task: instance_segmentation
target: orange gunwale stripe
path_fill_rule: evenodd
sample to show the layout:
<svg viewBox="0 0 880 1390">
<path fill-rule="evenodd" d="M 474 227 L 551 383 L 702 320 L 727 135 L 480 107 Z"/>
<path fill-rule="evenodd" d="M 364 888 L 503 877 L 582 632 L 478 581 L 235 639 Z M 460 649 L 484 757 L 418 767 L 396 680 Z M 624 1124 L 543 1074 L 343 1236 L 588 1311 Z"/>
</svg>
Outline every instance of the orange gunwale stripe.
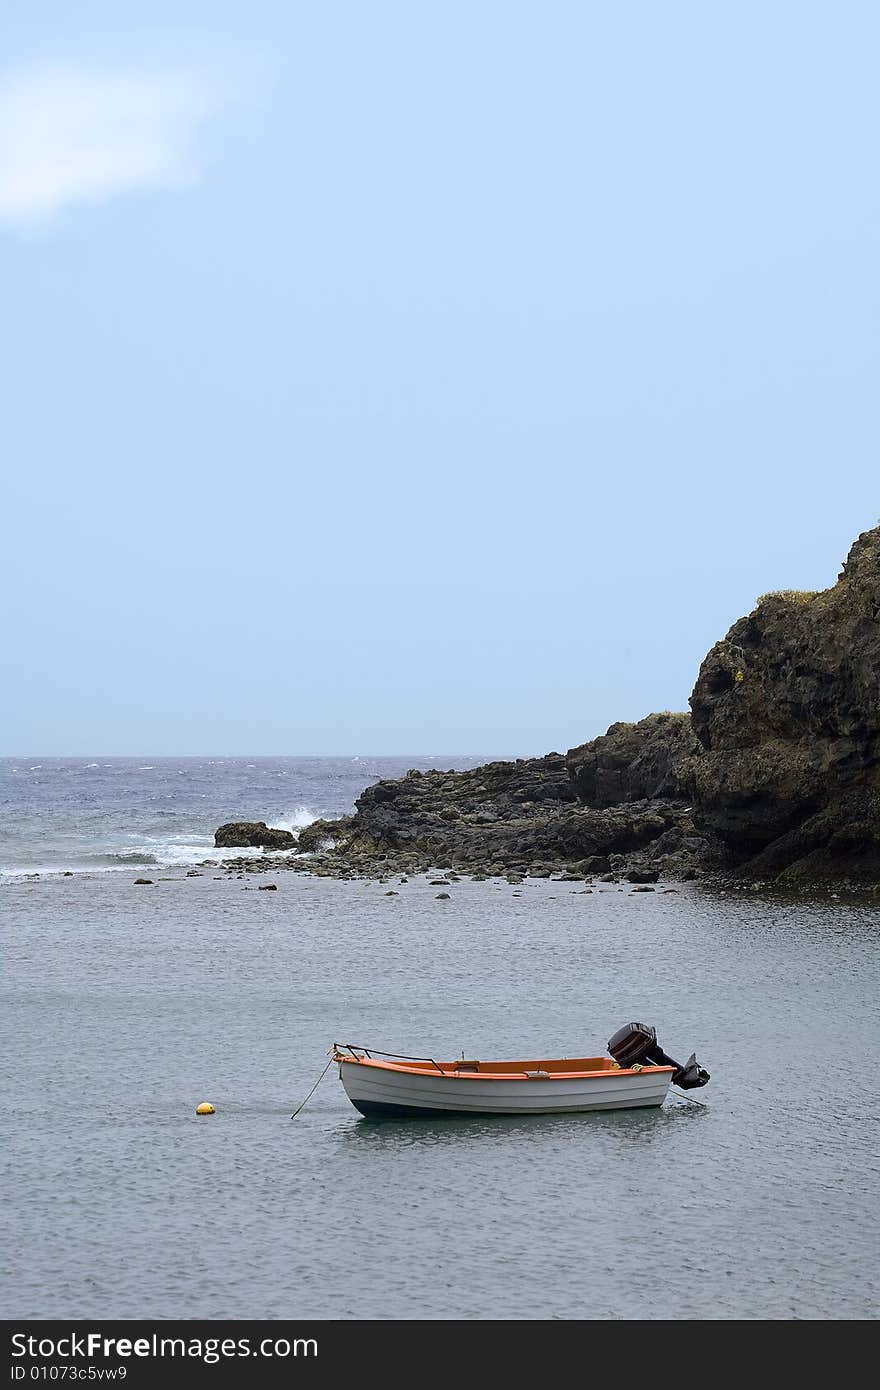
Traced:
<svg viewBox="0 0 880 1390">
<path fill-rule="evenodd" d="M 487 1081 L 498 1080 L 509 1081 L 513 1080 L 526 1082 L 535 1079 L 522 1071 L 506 1073 L 461 1071 L 454 1070 L 454 1065 L 438 1063 L 442 1071 L 438 1071 L 436 1067 L 414 1067 L 374 1059 L 346 1057 L 336 1057 L 341 1064 L 370 1067 L 392 1071 L 406 1075 L 442 1077 L 446 1079 Z M 631 1068 L 606 1068 L 587 1071 L 552 1072 L 539 1080 L 571 1079 L 589 1077 L 617 1077 L 650 1073 L 674 1072 L 674 1068 L 670 1066 L 643 1066 L 638 1072 Z"/>
</svg>

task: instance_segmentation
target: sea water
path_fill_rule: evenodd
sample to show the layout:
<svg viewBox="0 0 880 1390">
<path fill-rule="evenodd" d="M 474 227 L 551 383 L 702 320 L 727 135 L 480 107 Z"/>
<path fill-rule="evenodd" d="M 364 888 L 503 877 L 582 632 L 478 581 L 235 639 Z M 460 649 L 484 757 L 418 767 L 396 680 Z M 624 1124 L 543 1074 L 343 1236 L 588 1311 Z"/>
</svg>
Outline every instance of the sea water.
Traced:
<svg viewBox="0 0 880 1390">
<path fill-rule="evenodd" d="M 878 1113 L 876 988 L 880 907 L 871 897 L 711 891 L 696 884 L 640 895 L 614 885 L 463 880 L 441 890 L 421 874 L 404 883 L 332 881 L 289 872 L 240 878 L 210 866 L 188 879 L 186 868 L 209 856 L 214 825 L 238 817 L 294 825 L 347 810 L 370 779 L 424 766 L 474 765 L 480 759 L 30 759 L 6 761 L 3 1012 L 4 1316 L 20 1318 L 864 1318 L 877 1316 Z M 663 1109 L 575 1116 L 373 1123 L 358 1117 L 331 1068 L 302 1114 L 288 1118 L 320 1074 L 334 1040 L 452 1059 L 590 1054 L 631 1018 L 656 1024 L 663 1047 L 681 1059 L 694 1048 L 713 1076 L 696 1105 L 673 1093 Z M 213 1117 L 195 1117 L 201 1100 L 216 1105 Z"/>
</svg>

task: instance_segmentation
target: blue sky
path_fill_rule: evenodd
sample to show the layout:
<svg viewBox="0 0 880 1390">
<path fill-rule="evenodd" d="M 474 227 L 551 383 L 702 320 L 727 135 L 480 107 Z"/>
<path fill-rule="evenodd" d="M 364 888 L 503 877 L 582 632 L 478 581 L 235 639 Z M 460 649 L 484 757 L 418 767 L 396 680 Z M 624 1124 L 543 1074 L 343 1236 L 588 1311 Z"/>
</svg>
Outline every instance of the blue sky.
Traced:
<svg viewBox="0 0 880 1390">
<path fill-rule="evenodd" d="M 704 652 L 767 589 L 831 584 L 854 536 L 878 520 L 877 7 L 872 4 L 445 3 L 102 4 L 4 6 L 0 109 L 0 264 L 5 654 L 3 753 L 537 752 L 571 745 L 657 708 L 684 708 Z"/>
</svg>

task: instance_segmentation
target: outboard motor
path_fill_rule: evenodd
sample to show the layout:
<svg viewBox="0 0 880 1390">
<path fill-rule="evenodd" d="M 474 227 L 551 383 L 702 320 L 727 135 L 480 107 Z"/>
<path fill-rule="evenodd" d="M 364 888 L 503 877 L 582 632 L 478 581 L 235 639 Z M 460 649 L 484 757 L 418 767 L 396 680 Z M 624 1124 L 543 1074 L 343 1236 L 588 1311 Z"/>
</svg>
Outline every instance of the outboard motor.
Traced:
<svg viewBox="0 0 880 1390">
<path fill-rule="evenodd" d="M 617 1031 L 608 1042 L 608 1051 L 622 1068 L 628 1068 L 637 1063 L 659 1066 L 671 1066 L 676 1069 L 671 1082 L 684 1090 L 705 1086 L 710 1079 L 710 1074 L 697 1063 L 695 1054 L 691 1054 L 684 1066 L 667 1055 L 657 1043 L 656 1031 L 652 1026 L 634 1022 L 626 1025 Z"/>
</svg>

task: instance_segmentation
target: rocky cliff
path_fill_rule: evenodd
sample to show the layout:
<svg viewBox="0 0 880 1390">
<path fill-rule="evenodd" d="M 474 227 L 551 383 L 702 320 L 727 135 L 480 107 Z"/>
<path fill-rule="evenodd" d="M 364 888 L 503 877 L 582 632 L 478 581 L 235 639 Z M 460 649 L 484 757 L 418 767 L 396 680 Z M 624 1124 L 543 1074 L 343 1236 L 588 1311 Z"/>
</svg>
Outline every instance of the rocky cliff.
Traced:
<svg viewBox="0 0 880 1390">
<path fill-rule="evenodd" d="M 835 876 L 880 880 L 880 527 L 858 537 L 834 587 L 821 592 L 766 594 L 748 616 L 739 620 L 704 659 L 690 702 L 698 750 L 682 776 L 694 799 L 696 824 L 723 847 L 731 863 L 745 866 L 751 875 L 794 881 Z"/>
<path fill-rule="evenodd" d="M 655 713 L 635 724 L 613 724 L 605 734 L 564 754 L 494 763 L 464 772 L 410 771 L 404 779 L 379 781 L 361 794 L 353 817 L 310 825 L 298 845 L 315 856 L 307 862 L 319 873 L 371 874 L 442 866 L 482 874 L 628 878 L 634 882 L 690 877 L 707 870 L 745 873 L 753 880 L 809 881 L 832 878 L 880 883 L 880 527 L 858 537 L 834 587 L 821 593 L 769 593 L 709 651 L 690 699 L 691 713 Z"/>
<path fill-rule="evenodd" d="M 685 799 L 690 796 L 687 775 L 689 760 L 699 749 L 688 714 L 665 712 L 650 715 L 635 724 L 614 723 L 605 734 L 569 751 L 566 757 L 568 772 L 580 800 L 589 806 L 604 807 L 645 799 L 665 798 Z"/>
</svg>

